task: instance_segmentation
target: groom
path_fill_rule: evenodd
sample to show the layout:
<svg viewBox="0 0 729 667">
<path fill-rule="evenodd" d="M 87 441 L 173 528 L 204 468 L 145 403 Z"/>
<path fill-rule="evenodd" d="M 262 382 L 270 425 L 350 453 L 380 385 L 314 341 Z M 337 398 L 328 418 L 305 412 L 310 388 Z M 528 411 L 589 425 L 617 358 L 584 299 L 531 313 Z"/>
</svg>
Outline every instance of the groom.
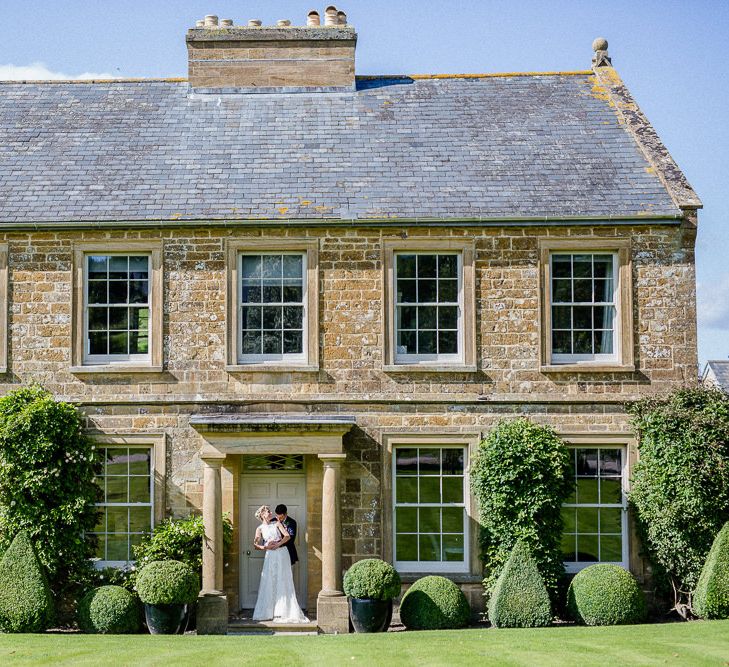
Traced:
<svg viewBox="0 0 729 667">
<path fill-rule="evenodd" d="M 292 518 L 287 515 L 287 506 L 283 504 L 278 504 L 275 509 L 275 513 L 277 518 L 288 532 L 290 539 L 283 545 L 288 549 L 292 566 L 299 560 L 295 544 L 295 541 L 297 533 L 297 522 Z"/>
</svg>

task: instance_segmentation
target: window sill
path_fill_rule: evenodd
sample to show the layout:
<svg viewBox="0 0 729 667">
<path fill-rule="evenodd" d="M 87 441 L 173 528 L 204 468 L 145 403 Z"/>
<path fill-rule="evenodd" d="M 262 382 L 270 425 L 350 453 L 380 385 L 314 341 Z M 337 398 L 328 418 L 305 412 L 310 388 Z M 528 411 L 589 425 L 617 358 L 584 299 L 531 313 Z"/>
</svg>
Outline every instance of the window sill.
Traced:
<svg viewBox="0 0 729 667">
<path fill-rule="evenodd" d="M 163 366 L 159 366 L 132 364 L 128 365 L 116 364 L 105 365 L 101 364 L 100 365 L 74 366 L 70 368 L 70 372 L 74 374 L 85 374 L 114 373 L 129 374 L 152 373 L 160 373 L 164 371 Z"/>
<path fill-rule="evenodd" d="M 473 373 L 477 372 L 477 366 L 474 364 L 387 364 L 382 367 L 383 372 L 421 372 L 425 373 L 430 372 L 444 373 L 448 372 L 453 373 Z"/>
<path fill-rule="evenodd" d="M 226 365 L 225 370 L 232 373 L 280 373 L 291 372 L 310 373 L 320 371 L 319 366 L 315 365 L 307 365 L 263 363 L 252 363 L 248 364 Z"/>
<path fill-rule="evenodd" d="M 581 362 L 579 363 L 571 363 L 542 365 L 539 370 L 543 373 L 596 373 L 617 372 L 624 373 L 635 372 L 636 368 L 634 364 L 604 363 Z"/>
</svg>

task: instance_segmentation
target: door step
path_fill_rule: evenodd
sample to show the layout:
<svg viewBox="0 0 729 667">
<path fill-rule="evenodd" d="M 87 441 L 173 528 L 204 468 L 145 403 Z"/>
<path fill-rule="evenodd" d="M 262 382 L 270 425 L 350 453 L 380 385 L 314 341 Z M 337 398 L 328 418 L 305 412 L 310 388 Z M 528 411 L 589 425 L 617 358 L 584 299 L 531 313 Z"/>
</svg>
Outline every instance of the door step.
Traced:
<svg viewBox="0 0 729 667">
<path fill-rule="evenodd" d="M 312 621 L 307 623 L 278 623 L 270 621 L 253 621 L 249 619 L 242 619 L 238 620 L 231 620 L 228 624 L 228 635 L 282 635 L 286 634 L 299 635 L 318 635 L 318 627 L 316 621 Z"/>
</svg>

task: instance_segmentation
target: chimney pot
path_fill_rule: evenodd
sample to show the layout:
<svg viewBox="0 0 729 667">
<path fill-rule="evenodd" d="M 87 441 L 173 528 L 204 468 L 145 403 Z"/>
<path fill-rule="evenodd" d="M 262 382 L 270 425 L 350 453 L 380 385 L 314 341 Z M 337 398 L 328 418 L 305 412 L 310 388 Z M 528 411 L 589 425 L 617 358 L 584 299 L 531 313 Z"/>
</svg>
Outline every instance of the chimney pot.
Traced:
<svg viewBox="0 0 729 667">
<path fill-rule="evenodd" d="M 259 19 L 250 19 L 248 22 L 248 26 L 251 27 L 259 27 L 262 25 L 262 21 Z"/>
<path fill-rule="evenodd" d="M 277 27 L 288 27 L 291 25 L 291 21 L 287 19 L 277 20 Z"/>
<path fill-rule="evenodd" d="M 204 18 L 196 21 L 196 28 L 203 28 L 205 24 Z"/>
<path fill-rule="evenodd" d="M 332 5 L 327 7 L 325 11 L 325 26 L 333 26 L 338 25 L 338 11 L 336 7 Z"/>
<path fill-rule="evenodd" d="M 315 10 L 313 10 L 308 13 L 307 18 L 307 26 L 320 26 L 321 22 L 319 13 Z"/>
<path fill-rule="evenodd" d="M 218 17 L 215 15 L 206 15 L 204 20 L 204 24 L 206 28 L 213 28 L 218 27 Z"/>
<path fill-rule="evenodd" d="M 347 16 L 345 12 L 343 11 L 338 11 L 337 14 L 338 24 L 341 25 L 346 25 L 347 23 Z"/>
<path fill-rule="evenodd" d="M 221 27 L 227 28 L 232 27 L 233 27 L 233 20 L 231 19 L 223 19 L 221 22 Z"/>
</svg>

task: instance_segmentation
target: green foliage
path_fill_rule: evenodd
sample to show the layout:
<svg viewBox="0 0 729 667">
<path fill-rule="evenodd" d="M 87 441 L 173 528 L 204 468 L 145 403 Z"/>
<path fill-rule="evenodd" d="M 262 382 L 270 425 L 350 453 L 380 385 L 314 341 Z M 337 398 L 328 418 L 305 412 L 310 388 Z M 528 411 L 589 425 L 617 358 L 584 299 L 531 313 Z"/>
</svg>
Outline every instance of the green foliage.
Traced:
<svg viewBox="0 0 729 667">
<path fill-rule="evenodd" d="M 82 417 L 73 405 L 55 401 L 50 393 L 36 385 L 11 392 L 0 399 L 0 551 L 7 546 L 12 536 L 21 531 L 27 531 L 48 574 L 52 589 L 58 593 L 73 592 L 88 574 L 95 546 L 83 532 L 93 530 L 96 522 L 99 490 L 94 480 L 97 455 L 90 440 L 82 435 Z"/>
<path fill-rule="evenodd" d="M 564 573 L 561 549 L 561 536 L 563 528 L 561 506 L 573 489 L 570 452 L 565 444 L 550 427 L 536 424 L 525 418 L 500 422 L 480 445 L 477 455 L 471 466 L 471 485 L 478 502 L 482 528 L 481 535 L 482 556 L 485 568 L 484 588 L 488 596 L 518 540 L 522 540 L 529 548 L 552 599 L 555 599 L 559 580 Z"/>
<path fill-rule="evenodd" d="M 134 566 L 125 568 L 108 567 L 98 570 L 94 568 L 93 575 L 89 579 L 85 589 L 88 592 L 94 588 L 105 586 L 118 586 L 123 588 L 130 592 L 134 593 L 135 591 L 137 568 Z"/>
<path fill-rule="evenodd" d="M 140 572 L 137 578 L 137 590 L 141 601 L 147 604 L 155 605 L 178 604 L 190 604 L 196 600 L 200 589 L 200 579 L 196 572 L 188 565 L 179 561 L 167 560 L 165 561 L 154 561 L 146 565 Z"/>
<path fill-rule="evenodd" d="M 456 584 L 441 576 L 427 576 L 416 581 L 405 593 L 400 604 L 400 614 L 401 622 L 409 629 L 452 629 L 464 627 L 468 624 L 470 617 L 470 607 L 464 594 Z"/>
<path fill-rule="evenodd" d="M 141 611 L 138 598 L 120 586 L 108 585 L 89 591 L 81 600 L 78 607 L 79 625 L 83 632 L 97 634 L 131 634 L 139 631 L 141 627 Z"/>
<path fill-rule="evenodd" d="M 573 578 L 568 591 L 568 610 L 576 622 L 591 626 L 602 625 L 618 625 L 638 623 L 646 619 L 646 609 L 644 596 L 632 574 L 620 566 L 608 564 L 596 564 L 582 570 Z"/>
<path fill-rule="evenodd" d="M 523 541 L 518 541 L 512 552 L 495 585 L 489 602 L 488 611 L 489 620 L 495 627 L 541 627 L 550 625 L 552 618 L 550 598 L 546 587 L 527 545 Z"/>
<path fill-rule="evenodd" d="M 729 518 L 729 395 L 717 390 L 698 388 L 677 390 L 666 397 L 644 399 L 628 406 L 634 428 L 639 436 L 639 458 L 634 470 L 631 486 L 630 499 L 635 509 L 641 540 L 656 578 L 686 593 L 695 588 L 702 568 L 715 536 Z"/>
<path fill-rule="evenodd" d="M 344 579 L 344 593 L 353 598 L 365 598 L 379 600 L 389 600 L 398 596 L 401 589 L 401 580 L 397 571 L 389 564 L 382 560 L 374 558 L 361 560 L 353 564 L 351 568 L 346 572 Z"/>
<path fill-rule="evenodd" d="M 191 515 L 181 519 L 169 519 L 156 526 L 150 536 L 145 536 L 139 544 L 133 547 L 137 570 L 143 569 L 145 565 L 154 561 L 169 560 L 176 560 L 188 564 L 195 572 L 202 573 L 202 549 L 204 533 L 203 518 L 198 515 Z M 224 551 L 228 551 L 232 543 L 233 528 L 229 517 L 223 516 L 223 533 Z"/>
<path fill-rule="evenodd" d="M 0 561 L 0 630 L 7 632 L 41 632 L 52 625 L 54 618 L 53 597 L 44 571 L 27 532 L 19 532 Z"/>
<path fill-rule="evenodd" d="M 722 619 L 729 618 L 729 521 L 723 527 L 716 537 L 700 575 L 693 599 L 693 609 L 700 617 L 710 619 Z"/>
</svg>

